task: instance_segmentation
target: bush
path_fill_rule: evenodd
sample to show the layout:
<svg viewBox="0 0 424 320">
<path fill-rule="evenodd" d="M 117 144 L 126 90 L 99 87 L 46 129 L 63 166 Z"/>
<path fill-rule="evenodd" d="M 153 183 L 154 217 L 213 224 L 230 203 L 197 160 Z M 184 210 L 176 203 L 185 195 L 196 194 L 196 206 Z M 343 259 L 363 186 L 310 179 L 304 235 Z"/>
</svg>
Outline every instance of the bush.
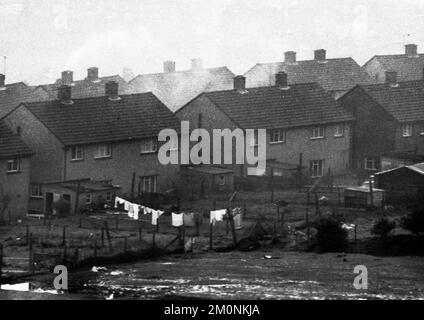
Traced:
<svg viewBox="0 0 424 320">
<path fill-rule="evenodd" d="M 420 207 L 413 208 L 407 216 L 403 217 L 402 222 L 402 226 L 407 230 L 415 234 L 416 235 L 420 235 L 424 233 L 424 209 L 421 205 Z"/>
<path fill-rule="evenodd" d="M 372 230 L 371 228 L 371 233 L 375 235 L 380 237 L 382 239 L 386 239 L 392 231 L 396 226 L 396 222 L 392 221 L 385 217 L 378 219 L 374 224 Z"/>
<path fill-rule="evenodd" d="M 317 241 L 318 247 L 321 252 L 337 252 L 344 251 L 347 246 L 347 237 L 348 235 L 346 230 L 342 228 L 341 222 L 334 218 L 330 217 L 326 217 L 319 220 L 316 227 L 317 231 Z"/>
</svg>

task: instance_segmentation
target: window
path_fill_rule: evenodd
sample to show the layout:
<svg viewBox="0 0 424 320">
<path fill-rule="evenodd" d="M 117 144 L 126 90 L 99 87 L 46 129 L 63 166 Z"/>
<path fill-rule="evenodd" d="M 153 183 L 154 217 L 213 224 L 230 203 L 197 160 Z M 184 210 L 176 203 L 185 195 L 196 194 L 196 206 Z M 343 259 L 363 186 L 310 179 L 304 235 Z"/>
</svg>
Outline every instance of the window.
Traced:
<svg viewBox="0 0 424 320">
<path fill-rule="evenodd" d="M 34 198 L 41 198 L 43 197 L 42 190 L 42 185 L 37 183 L 32 183 L 30 192 L 31 190 L 30 196 Z"/>
<path fill-rule="evenodd" d="M 270 143 L 280 143 L 285 141 L 285 131 L 281 129 L 277 129 L 275 130 L 271 130 L 270 135 Z"/>
<path fill-rule="evenodd" d="M 106 194 L 106 200 L 107 202 L 111 202 L 112 200 L 112 192 L 108 191 Z"/>
<path fill-rule="evenodd" d="M 75 146 L 71 147 L 71 160 L 74 161 L 79 160 L 83 160 L 83 147 L 79 145 L 77 146 Z"/>
<path fill-rule="evenodd" d="M 109 143 L 105 143 L 107 144 L 101 144 L 97 145 L 97 149 L 95 154 L 95 158 L 104 158 L 111 157 L 111 144 Z"/>
<path fill-rule="evenodd" d="M 7 172 L 10 173 L 18 172 L 19 170 L 20 163 L 19 158 L 13 158 L 15 159 L 11 159 L 7 160 Z"/>
<path fill-rule="evenodd" d="M 141 149 L 140 153 L 149 153 L 156 152 L 157 150 L 157 140 L 152 138 L 153 139 L 146 139 L 141 142 Z"/>
<path fill-rule="evenodd" d="M 364 161 L 364 168 L 367 170 L 377 170 L 376 167 L 375 163 L 375 159 L 371 157 L 366 157 Z"/>
<path fill-rule="evenodd" d="M 335 127 L 334 137 L 342 137 L 344 134 L 344 124 L 337 124 Z"/>
<path fill-rule="evenodd" d="M 324 138 L 325 132 L 325 131 L 324 127 L 316 127 L 312 129 L 311 139 L 320 139 Z"/>
<path fill-rule="evenodd" d="M 408 137 L 412 136 L 412 124 L 404 124 L 402 127 L 402 136 L 404 137 Z"/>
<path fill-rule="evenodd" d="M 88 205 L 92 203 L 92 194 L 90 193 L 86 193 L 86 198 L 85 202 L 87 206 Z"/>
<path fill-rule="evenodd" d="M 313 178 L 321 177 L 323 176 L 324 168 L 324 160 L 313 160 L 310 162 L 311 176 Z"/>
<path fill-rule="evenodd" d="M 157 176 L 143 176 L 142 178 L 141 176 L 142 188 L 142 192 L 145 193 L 156 193 L 157 191 Z"/>
</svg>

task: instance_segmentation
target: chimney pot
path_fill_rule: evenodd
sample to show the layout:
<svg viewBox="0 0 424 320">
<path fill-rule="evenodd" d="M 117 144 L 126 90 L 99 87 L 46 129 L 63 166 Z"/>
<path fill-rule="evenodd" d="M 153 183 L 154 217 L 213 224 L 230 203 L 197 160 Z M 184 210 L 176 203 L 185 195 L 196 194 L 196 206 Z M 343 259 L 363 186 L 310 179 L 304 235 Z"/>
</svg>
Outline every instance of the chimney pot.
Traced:
<svg viewBox="0 0 424 320">
<path fill-rule="evenodd" d="M 194 71 L 198 71 L 203 69 L 203 63 L 202 59 L 192 59 L 191 62 L 191 70 Z"/>
<path fill-rule="evenodd" d="M 234 89 L 238 91 L 245 91 L 246 87 L 245 86 L 246 81 L 246 77 L 242 76 L 243 75 L 239 75 L 235 77 L 234 77 L 233 81 Z"/>
<path fill-rule="evenodd" d="M 119 95 L 118 91 L 119 87 L 118 83 L 115 81 L 110 81 L 105 84 L 105 93 L 107 97 L 111 100 L 119 100 Z"/>
<path fill-rule="evenodd" d="M 287 73 L 283 72 L 278 72 L 275 76 L 275 85 L 280 88 L 287 88 L 288 86 L 288 77 Z"/>
<path fill-rule="evenodd" d="M 176 71 L 176 65 L 175 61 L 172 61 L 168 60 L 163 63 L 163 67 L 164 73 L 171 73 Z"/>
<path fill-rule="evenodd" d="M 285 60 L 284 58 L 285 63 L 290 64 L 295 64 L 296 62 L 296 52 L 292 51 L 288 51 L 284 53 Z"/>
<path fill-rule="evenodd" d="M 405 45 L 405 53 L 407 57 L 416 57 L 418 55 L 417 46 L 416 44 L 409 44 Z"/>
<path fill-rule="evenodd" d="M 64 85 L 72 85 L 73 81 L 73 71 L 72 71 L 67 70 L 62 72 L 61 84 Z"/>
<path fill-rule="evenodd" d="M 98 74 L 98 68 L 96 67 L 91 67 L 87 69 L 87 80 L 94 81 L 92 82 L 100 80 L 99 79 Z"/>
<path fill-rule="evenodd" d="M 315 61 L 320 61 L 318 62 L 326 61 L 326 50 L 324 49 L 318 49 L 320 50 L 315 50 L 314 53 L 314 57 Z"/>
<path fill-rule="evenodd" d="M 4 89 L 5 87 L 5 76 L 4 74 L 0 74 L 0 89 Z"/>
<path fill-rule="evenodd" d="M 397 72 L 393 71 L 386 71 L 385 74 L 385 82 L 390 85 L 392 86 L 396 86 L 397 84 Z"/>
<path fill-rule="evenodd" d="M 71 96 L 72 91 L 71 86 L 67 85 L 61 85 L 58 89 L 58 100 L 60 101 L 64 104 L 70 104 L 72 103 Z"/>
</svg>

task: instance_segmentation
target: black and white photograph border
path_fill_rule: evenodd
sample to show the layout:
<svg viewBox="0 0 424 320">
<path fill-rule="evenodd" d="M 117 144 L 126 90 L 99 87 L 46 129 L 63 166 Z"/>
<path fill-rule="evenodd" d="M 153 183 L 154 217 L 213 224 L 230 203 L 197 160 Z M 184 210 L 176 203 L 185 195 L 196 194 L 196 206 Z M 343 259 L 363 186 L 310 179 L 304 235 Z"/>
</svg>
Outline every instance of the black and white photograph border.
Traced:
<svg viewBox="0 0 424 320">
<path fill-rule="evenodd" d="M 211 0 L 0 0 L 0 300 L 144 300 L 165 302 L 156 313 L 166 318 L 231 316 L 260 317 L 265 311 L 262 300 L 424 300 L 424 59 L 424 1 L 341 0 Z"/>
</svg>

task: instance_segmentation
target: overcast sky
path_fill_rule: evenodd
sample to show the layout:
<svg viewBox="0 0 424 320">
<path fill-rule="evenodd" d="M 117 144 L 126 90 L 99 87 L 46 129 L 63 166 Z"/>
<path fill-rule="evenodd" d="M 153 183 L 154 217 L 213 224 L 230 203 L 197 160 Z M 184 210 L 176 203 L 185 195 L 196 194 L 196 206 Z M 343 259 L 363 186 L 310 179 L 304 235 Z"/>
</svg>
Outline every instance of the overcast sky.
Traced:
<svg viewBox="0 0 424 320">
<path fill-rule="evenodd" d="M 25 80 L 31 83 L 48 83 L 59 77 L 61 71 L 67 69 L 73 70 L 75 79 L 84 78 L 88 66 L 99 66 L 101 76 L 120 73 L 124 67 L 129 67 L 136 73 L 161 72 L 163 60 L 176 60 L 178 70 L 189 68 L 191 58 L 202 58 L 206 67 L 227 65 L 234 73 L 243 73 L 258 62 L 282 61 L 284 51 L 294 50 L 298 52 L 298 59 L 312 59 L 314 49 L 326 48 L 328 58 L 351 56 L 361 64 L 365 62 L 375 54 L 392 53 L 402 53 L 405 42 L 417 43 L 424 53 L 424 0 L 217 0 L 0 0 L 0 55 L 7 55 L 7 83 Z M 4 64 L 0 63 L 0 73 Z"/>
</svg>

